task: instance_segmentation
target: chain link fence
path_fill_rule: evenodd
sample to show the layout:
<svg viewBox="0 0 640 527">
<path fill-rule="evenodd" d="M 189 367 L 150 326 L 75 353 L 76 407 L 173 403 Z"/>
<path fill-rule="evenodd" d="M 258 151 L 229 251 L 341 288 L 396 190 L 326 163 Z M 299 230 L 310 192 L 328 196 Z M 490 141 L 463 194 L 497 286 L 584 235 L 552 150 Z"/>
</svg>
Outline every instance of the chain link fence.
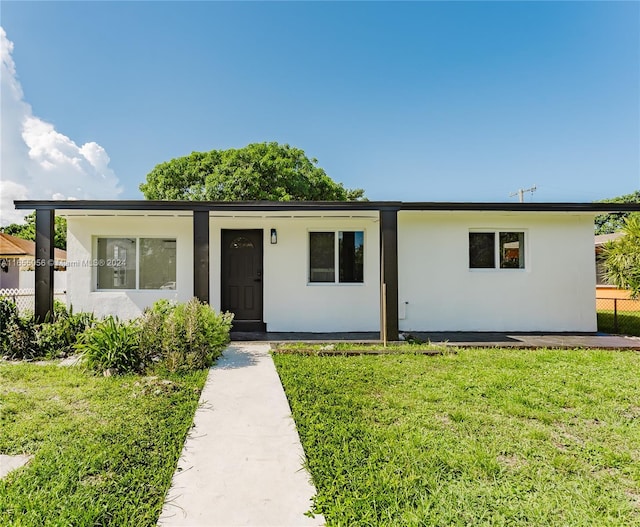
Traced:
<svg viewBox="0 0 640 527">
<path fill-rule="evenodd" d="M 640 300 L 636 300 L 621 298 L 597 298 L 596 302 L 598 326 L 598 331 L 608 333 L 640 336 Z"/>
<path fill-rule="evenodd" d="M 0 289 L 0 298 L 6 298 L 15 303 L 18 309 L 21 314 L 26 314 L 29 312 L 33 312 L 35 308 L 35 290 L 26 288 L 13 288 L 11 289 Z M 66 304 L 66 291 L 54 291 L 54 299 L 63 303 Z"/>
</svg>

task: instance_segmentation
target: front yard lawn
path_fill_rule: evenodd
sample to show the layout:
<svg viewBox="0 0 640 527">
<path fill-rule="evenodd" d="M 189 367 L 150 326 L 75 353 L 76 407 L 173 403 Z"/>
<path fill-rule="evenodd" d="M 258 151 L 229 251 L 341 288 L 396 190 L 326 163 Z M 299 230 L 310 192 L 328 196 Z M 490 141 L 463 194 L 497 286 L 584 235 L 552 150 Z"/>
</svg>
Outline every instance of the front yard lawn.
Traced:
<svg viewBox="0 0 640 527">
<path fill-rule="evenodd" d="M 402 354 L 347 356 L 274 355 L 308 459 L 308 466 L 318 490 L 314 511 L 325 515 L 327 526 L 532 525 L 547 526 L 640 525 L 640 353 L 592 350 L 557 350 L 459 349 L 458 353 L 433 356 Z"/>
<path fill-rule="evenodd" d="M 186 435 L 191 423 L 207 371 L 163 378 L 131 376 L 117 377 L 96 377 L 74 368 L 45 365 L 0 363 L 0 454 L 33 454 L 34 458 L 28 465 L 0 481 L 0 525 L 23 526 L 150 526 L 156 523 Z"/>
</svg>

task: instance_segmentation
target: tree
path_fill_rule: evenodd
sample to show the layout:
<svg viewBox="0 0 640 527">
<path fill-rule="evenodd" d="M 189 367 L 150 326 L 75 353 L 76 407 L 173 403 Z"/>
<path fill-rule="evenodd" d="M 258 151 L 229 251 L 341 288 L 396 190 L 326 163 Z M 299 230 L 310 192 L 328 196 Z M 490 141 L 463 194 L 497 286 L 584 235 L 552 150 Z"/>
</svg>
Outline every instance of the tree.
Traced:
<svg viewBox="0 0 640 527">
<path fill-rule="evenodd" d="M 626 218 L 630 216 L 640 216 L 638 213 L 621 212 L 623 213 L 616 213 L 602 214 L 595 217 L 595 235 L 613 233 L 619 231 L 623 228 Z M 640 203 L 640 189 L 632 193 L 609 199 L 601 200 L 604 203 Z"/>
<path fill-rule="evenodd" d="M 632 298 L 640 298 L 640 216 L 636 215 L 627 217 L 622 229 L 624 236 L 605 244 L 603 251 L 605 275 L 607 282 L 620 288 L 630 290 Z"/>
<path fill-rule="evenodd" d="M 317 159 L 308 159 L 303 150 L 274 142 L 250 144 L 241 149 L 214 150 L 207 152 L 197 152 L 159 164 L 147 175 L 146 182 L 139 186 L 147 200 L 197 200 L 230 201 L 259 200 L 284 201 L 300 200 L 305 201 L 341 201 L 366 199 L 362 189 L 347 190 L 342 184 L 334 182 L 317 163 Z"/>
<path fill-rule="evenodd" d="M 0 228 L 0 232 L 15 236 L 24 239 L 34 241 L 36 232 L 35 225 L 35 211 L 24 218 L 25 223 L 19 224 L 14 223 Z M 55 219 L 55 223 L 54 246 L 59 249 L 66 250 L 67 224 L 66 219 L 56 216 Z"/>
</svg>

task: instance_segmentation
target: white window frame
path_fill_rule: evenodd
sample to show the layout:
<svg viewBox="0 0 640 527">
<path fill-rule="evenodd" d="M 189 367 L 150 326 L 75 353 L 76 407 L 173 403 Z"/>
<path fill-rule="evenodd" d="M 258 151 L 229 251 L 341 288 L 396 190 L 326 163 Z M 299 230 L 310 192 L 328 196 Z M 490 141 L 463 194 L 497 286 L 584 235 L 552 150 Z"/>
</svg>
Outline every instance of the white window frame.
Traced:
<svg viewBox="0 0 640 527">
<path fill-rule="evenodd" d="M 178 241 L 177 237 L 173 237 L 154 235 L 141 235 L 137 236 L 119 234 L 115 235 L 94 235 L 92 243 L 92 261 L 93 265 L 92 282 L 94 292 L 130 292 L 134 291 L 143 292 L 150 292 L 167 291 L 176 292 L 178 289 L 178 259 L 179 261 Z M 135 255 L 136 259 L 135 268 L 136 275 L 135 282 L 135 288 L 98 288 L 98 240 L 101 239 L 135 239 Z M 176 270 L 176 285 L 175 289 L 140 289 L 140 239 L 168 239 L 175 240 L 176 246 L 176 254 L 175 258 Z"/>
<path fill-rule="evenodd" d="M 327 228 L 313 228 L 307 230 L 306 254 L 306 278 L 308 286 L 317 287 L 327 286 L 331 287 L 338 286 L 342 287 L 363 286 L 366 284 L 367 268 L 366 262 L 368 249 L 367 232 L 366 228 L 341 228 L 337 229 Z M 339 264 L 339 234 L 342 232 L 363 232 L 363 280 L 360 282 L 340 282 L 339 277 L 340 273 Z M 310 281 L 311 259 L 311 233 L 334 233 L 334 281 L 314 282 Z"/>
<path fill-rule="evenodd" d="M 467 233 L 467 267 L 470 272 L 525 272 L 529 270 L 529 236 L 528 229 L 520 228 L 470 228 Z M 474 268 L 469 265 L 470 256 L 469 233 L 481 233 L 494 234 L 494 267 L 490 268 Z M 501 256 L 500 253 L 500 233 L 523 233 L 524 237 L 523 248 L 524 246 L 524 264 L 522 268 L 506 268 L 500 267 Z"/>
</svg>

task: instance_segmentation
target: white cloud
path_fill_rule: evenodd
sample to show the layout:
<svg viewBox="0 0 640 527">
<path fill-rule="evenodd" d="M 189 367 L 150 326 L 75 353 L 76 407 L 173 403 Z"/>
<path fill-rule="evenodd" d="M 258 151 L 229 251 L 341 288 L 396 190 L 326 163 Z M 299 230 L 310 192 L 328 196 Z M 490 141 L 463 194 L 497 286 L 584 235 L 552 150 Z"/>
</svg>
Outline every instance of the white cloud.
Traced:
<svg viewBox="0 0 640 527">
<path fill-rule="evenodd" d="M 0 150 L 0 226 L 19 221 L 28 211 L 15 211 L 13 199 L 114 199 L 121 193 L 117 176 L 109 166 L 110 159 L 103 147 L 93 141 L 80 146 L 67 136 L 57 131 L 53 125 L 42 120 L 33 114 L 32 108 L 24 99 L 23 91 L 17 76 L 15 64 L 12 56 L 14 45 L 8 38 L 4 29 L 0 26 L 0 56 L 1 60 L 0 81 L 0 99 L 1 137 Z"/>
</svg>

